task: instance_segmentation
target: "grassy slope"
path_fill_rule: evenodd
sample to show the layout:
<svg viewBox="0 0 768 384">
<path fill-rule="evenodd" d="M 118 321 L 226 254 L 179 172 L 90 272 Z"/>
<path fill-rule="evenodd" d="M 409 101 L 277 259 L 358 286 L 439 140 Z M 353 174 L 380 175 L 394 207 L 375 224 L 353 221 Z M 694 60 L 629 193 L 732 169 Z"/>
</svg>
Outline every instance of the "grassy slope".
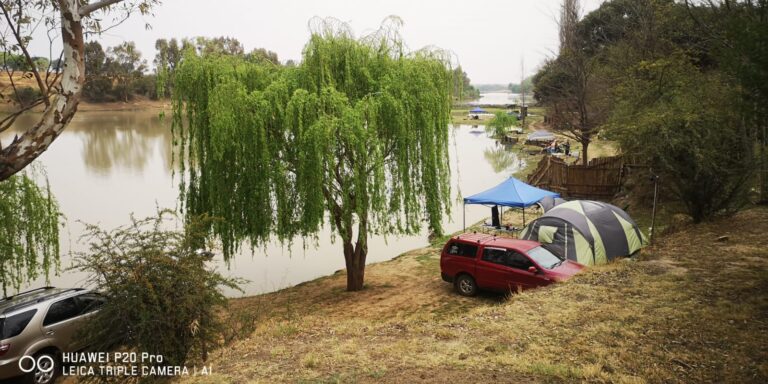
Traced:
<svg viewBox="0 0 768 384">
<path fill-rule="evenodd" d="M 766 382 L 768 378 L 768 236 L 768 208 L 756 208 L 717 222 L 688 227 L 660 239 L 655 248 L 644 250 L 636 262 L 624 261 L 594 268 L 566 283 L 506 297 L 491 295 L 463 299 L 439 278 L 439 247 L 430 247 L 410 252 L 392 261 L 367 267 L 367 288 L 361 293 L 344 292 L 345 276 L 339 273 L 275 293 L 236 300 L 231 304 L 255 317 L 258 325 L 251 337 L 213 355 L 214 376 L 184 379 L 198 383 L 287 382 L 489 382 L 557 382 L 579 380 L 598 382 Z M 714 241 L 719 235 L 730 235 L 728 242 Z"/>
</svg>

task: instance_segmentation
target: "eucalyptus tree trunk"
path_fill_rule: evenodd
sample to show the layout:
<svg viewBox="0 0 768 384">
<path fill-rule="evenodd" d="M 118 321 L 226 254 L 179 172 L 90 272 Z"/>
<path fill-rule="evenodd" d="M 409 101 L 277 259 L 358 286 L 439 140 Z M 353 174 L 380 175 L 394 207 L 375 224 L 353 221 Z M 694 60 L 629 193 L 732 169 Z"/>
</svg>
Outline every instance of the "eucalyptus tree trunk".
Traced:
<svg viewBox="0 0 768 384">
<path fill-rule="evenodd" d="M 42 154 L 62 132 L 71 120 L 77 110 L 85 80 L 83 26 L 81 20 L 97 10 L 123 0 L 105 0 L 80 6 L 78 0 L 58 0 L 59 11 L 61 18 L 61 29 L 63 48 L 62 61 L 64 62 L 61 81 L 58 89 L 52 101 L 45 100 L 45 109 L 40 121 L 20 135 L 16 137 L 6 147 L 0 147 L 0 181 L 7 179 L 21 170 Z M 46 89 L 41 89 L 41 94 L 46 95 Z M 19 45 L 24 46 L 20 41 Z"/>
</svg>

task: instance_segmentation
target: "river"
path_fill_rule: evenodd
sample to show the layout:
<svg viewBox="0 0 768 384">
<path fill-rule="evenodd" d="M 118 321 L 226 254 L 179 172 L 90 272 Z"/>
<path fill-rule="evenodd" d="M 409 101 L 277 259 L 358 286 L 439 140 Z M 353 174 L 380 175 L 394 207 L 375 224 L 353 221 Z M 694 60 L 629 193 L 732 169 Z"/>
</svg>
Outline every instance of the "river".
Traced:
<svg viewBox="0 0 768 384">
<path fill-rule="evenodd" d="M 86 222 L 110 229 L 128 223 L 131 213 L 140 218 L 151 216 L 157 208 L 177 208 L 177 178 L 173 177 L 171 149 L 172 141 L 168 119 L 160 119 L 156 111 L 121 111 L 117 112 L 80 112 L 57 140 L 36 162 L 42 164 L 47 172 L 51 188 L 66 218 L 66 225 L 61 232 L 62 258 L 62 273 L 51 277 L 50 284 L 57 286 L 83 286 L 86 275 L 65 269 L 72 263 L 68 252 L 86 251 L 88 245 L 78 241 Z M 254 252 L 243 250 L 226 265 L 220 255 L 213 260 L 218 269 L 228 275 L 250 280 L 243 287 L 246 296 L 277 290 L 332 273 L 345 267 L 340 244 L 332 244 L 328 229 L 319 234 L 319 244 L 304 249 L 301 239 L 295 242 L 291 249 L 276 242 Z M 452 193 L 454 203 L 451 215 L 446 220 L 445 227 L 448 233 L 462 229 L 462 205 L 457 198 L 458 194 L 470 195 L 484 190 L 501 182 L 522 165 L 514 154 L 486 136 L 481 127 L 460 126 L 451 130 L 450 162 L 452 171 Z M 393 237 L 374 236 L 369 241 L 368 264 L 389 260 L 407 251 L 428 245 L 425 231 L 417 236 Z M 490 209 L 480 206 L 466 206 L 466 222 L 470 224 L 490 215 Z M 17 120 L 16 127 L 30 126 L 38 116 L 28 115 Z M 28 284 L 33 287 L 45 284 L 43 278 Z M 235 291 L 226 291 L 233 298 L 244 294 Z M 7 132 L 2 139 L 9 140 Z"/>
<path fill-rule="evenodd" d="M 492 92 L 482 93 L 479 99 L 469 102 L 470 105 L 497 106 L 505 106 L 511 104 L 520 104 L 521 100 L 521 94 L 508 92 L 509 91 L 501 91 L 497 92 Z M 528 94 L 526 97 L 526 102 L 529 103 L 532 95 Z"/>
</svg>

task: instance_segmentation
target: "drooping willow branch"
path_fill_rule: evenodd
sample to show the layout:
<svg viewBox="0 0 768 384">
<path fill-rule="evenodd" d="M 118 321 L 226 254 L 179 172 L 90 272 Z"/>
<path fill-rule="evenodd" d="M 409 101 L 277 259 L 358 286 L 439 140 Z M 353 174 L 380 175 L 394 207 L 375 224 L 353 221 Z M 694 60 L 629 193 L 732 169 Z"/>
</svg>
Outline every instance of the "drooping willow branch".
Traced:
<svg viewBox="0 0 768 384">
<path fill-rule="evenodd" d="M 345 243 L 353 244 L 352 233 L 358 233 L 357 244 L 364 246 L 367 233 L 401 234 L 417 232 L 425 222 L 431 231 L 442 232 L 441 219 L 449 209 L 450 181 L 448 158 L 451 76 L 447 55 L 434 49 L 408 53 L 397 32 L 398 20 L 388 20 L 381 31 L 357 40 L 347 27 L 334 20 L 312 19 L 312 34 L 304 50 L 302 63 L 296 67 L 275 67 L 246 62 L 234 57 L 200 56 L 189 50 L 176 71 L 174 79 L 174 134 L 182 170 L 181 197 L 184 208 L 189 214 L 207 213 L 225 219 L 213 224 L 212 230 L 221 240 L 228 258 L 245 239 L 256 245 L 275 237 L 282 241 L 315 235 L 327 221 Z"/>
</svg>

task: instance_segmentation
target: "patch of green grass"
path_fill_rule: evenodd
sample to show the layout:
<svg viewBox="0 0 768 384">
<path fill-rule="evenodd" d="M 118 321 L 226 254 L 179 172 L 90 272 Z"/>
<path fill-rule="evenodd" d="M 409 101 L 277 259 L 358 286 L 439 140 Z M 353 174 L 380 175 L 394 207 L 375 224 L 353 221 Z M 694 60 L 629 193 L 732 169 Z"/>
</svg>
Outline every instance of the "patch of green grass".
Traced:
<svg viewBox="0 0 768 384">
<path fill-rule="evenodd" d="M 273 330 L 273 335 L 277 337 L 286 337 L 295 335 L 299 333 L 299 329 L 296 324 L 291 323 L 287 322 L 280 322 Z"/>
<path fill-rule="evenodd" d="M 434 261 L 438 260 L 439 256 L 430 253 L 426 253 L 415 257 L 416 261 L 423 265 L 430 264 L 434 264 Z"/>
<path fill-rule="evenodd" d="M 368 372 L 368 376 L 375 379 L 381 379 L 386 375 L 387 371 L 386 369 L 373 369 L 375 370 L 371 370 Z"/>
<path fill-rule="evenodd" d="M 537 375 L 543 376 L 556 377 L 566 379 L 576 379 L 582 377 L 580 370 L 571 366 L 562 364 L 555 364 L 543 362 L 535 362 L 528 367 L 530 372 Z"/>
</svg>

